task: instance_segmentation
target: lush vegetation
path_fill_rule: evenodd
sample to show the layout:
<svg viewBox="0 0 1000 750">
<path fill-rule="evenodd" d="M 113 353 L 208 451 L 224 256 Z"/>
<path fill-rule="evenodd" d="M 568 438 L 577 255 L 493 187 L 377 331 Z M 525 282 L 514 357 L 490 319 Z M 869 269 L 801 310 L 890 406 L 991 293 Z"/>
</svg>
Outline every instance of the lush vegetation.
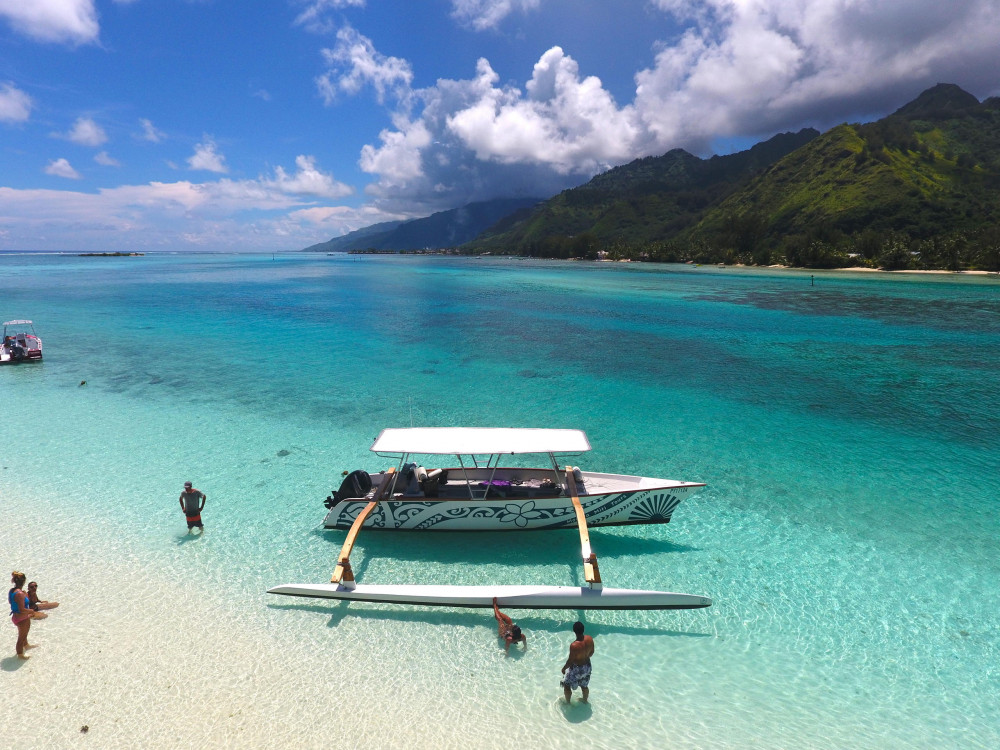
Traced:
<svg viewBox="0 0 1000 750">
<path fill-rule="evenodd" d="M 739 154 L 702 160 L 682 151 L 640 160 L 600 175 L 586 185 L 565 192 L 489 230 L 463 249 L 558 258 L 575 257 L 713 263 L 781 264 L 820 268 L 864 266 L 892 269 L 980 269 L 1000 272 L 1000 99 L 979 100 L 955 86 L 942 83 L 888 117 L 868 124 L 841 125 L 820 136 L 814 130 L 782 135 Z"/>
</svg>

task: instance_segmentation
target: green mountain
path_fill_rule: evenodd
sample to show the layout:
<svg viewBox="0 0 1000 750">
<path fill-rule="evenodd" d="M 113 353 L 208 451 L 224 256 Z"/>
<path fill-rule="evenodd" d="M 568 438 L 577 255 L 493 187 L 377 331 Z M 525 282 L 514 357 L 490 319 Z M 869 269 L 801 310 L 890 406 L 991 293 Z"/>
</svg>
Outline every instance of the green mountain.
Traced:
<svg viewBox="0 0 1000 750">
<path fill-rule="evenodd" d="M 528 214 L 492 227 L 469 245 L 469 249 L 562 257 L 582 255 L 613 243 L 644 244 L 675 236 L 698 223 L 708 209 L 746 184 L 755 173 L 819 136 L 818 130 L 805 129 L 797 133 L 780 134 L 744 152 L 703 160 L 681 149 L 675 149 L 662 156 L 640 159 L 597 176 L 583 186 L 568 190 L 538 205 Z"/>
<path fill-rule="evenodd" d="M 539 202 L 538 198 L 514 198 L 472 203 L 460 208 L 439 212 L 427 217 L 401 222 L 389 222 L 373 225 L 304 249 L 305 252 L 343 252 L 368 249 L 390 251 L 451 248 L 470 241 L 487 228 L 509 215 Z"/>
<path fill-rule="evenodd" d="M 980 102 L 956 86 L 941 83 L 882 120 L 865 124 L 839 125 L 761 172 L 742 189 L 706 211 L 698 223 L 678 238 L 734 251 L 760 263 L 782 258 L 795 265 L 846 265 L 849 256 L 896 268 L 914 264 L 932 267 L 963 265 L 991 266 L 986 245 L 996 242 L 1000 205 L 1000 100 Z M 895 251 L 895 259 L 886 256 L 887 248 Z"/>
<path fill-rule="evenodd" d="M 829 267 L 863 264 L 875 267 L 971 268 L 1000 269 L 1000 98 L 980 101 L 954 84 L 939 84 L 887 117 L 872 123 L 840 125 L 821 135 L 811 130 L 777 136 L 742 153 L 703 160 L 679 150 L 626 164 L 536 206 L 526 217 L 492 227 L 467 247 L 471 251 L 486 250 L 553 257 L 608 257 L 674 261 L 768 263 Z"/>
<path fill-rule="evenodd" d="M 301 252 L 345 252 L 355 249 L 368 247 L 371 241 L 378 242 L 403 223 L 402 221 L 392 221 L 379 223 L 353 231 L 345 235 L 333 238 L 327 241 L 304 248 Z"/>
</svg>

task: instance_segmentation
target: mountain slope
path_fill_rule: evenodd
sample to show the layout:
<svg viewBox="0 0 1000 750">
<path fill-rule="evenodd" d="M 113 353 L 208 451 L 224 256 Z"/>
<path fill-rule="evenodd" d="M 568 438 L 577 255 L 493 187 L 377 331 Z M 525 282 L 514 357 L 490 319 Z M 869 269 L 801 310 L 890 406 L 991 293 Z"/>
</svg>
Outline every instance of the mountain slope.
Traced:
<svg viewBox="0 0 1000 750">
<path fill-rule="evenodd" d="M 677 148 L 662 156 L 640 159 L 597 176 L 584 185 L 564 192 L 538 205 L 529 215 L 518 221 L 490 229 L 469 246 L 477 250 L 501 249 L 507 252 L 532 251 L 542 244 L 582 235 L 591 243 L 604 244 L 619 241 L 634 243 L 648 242 L 675 235 L 698 222 L 706 209 L 719 202 L 746 182 L 756 172 L 820 135 L 815 130 L 805 129 L 797 133 L 781 134 L 744 152 L 703 160 Z"/>
<path fill-rule="evenodd" d="M 341 252 L 366 249 L 393 251 L 432 248 L 436 249 L 454 247 L 470 241 L 490 226 L 518 210 L 535 205 L 541 199 L 535 198 L 515 198 L 472 203 L 460 208 L 436 213 L 428 217 L 401 222 L 391 222 L 378 224 L 305 248 L 305 252 Z"/>
<path fill-rule="evenodd" d="M 1000 221 L 1000 209 L 996 198 L 1000 185 L 1000 108 L 994 99 L 982 103 L 956 86 L 941 83 L 886 118 L 872 123 L 838 126 L 764 170 L 739 191 L 709 210 L 681 239 L 774 250 L 798 241 L 837 243 L 866 232 L 886 236 L 895 232 L 909 239 L 930 241 L 960 233 L 975 234 Z M 740 223 L 755 228 L 758 238 L 734 237 L 734 226 Z"/>
</svg>

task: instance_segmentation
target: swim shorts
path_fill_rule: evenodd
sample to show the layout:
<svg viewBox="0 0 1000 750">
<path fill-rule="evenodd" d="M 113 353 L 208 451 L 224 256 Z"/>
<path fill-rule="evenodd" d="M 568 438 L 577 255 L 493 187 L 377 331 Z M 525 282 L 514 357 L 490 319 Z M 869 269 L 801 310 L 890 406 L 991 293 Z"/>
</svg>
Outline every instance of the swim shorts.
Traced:
<svg viewBox="0 0 1000 750">
<path fill-rule="evenodd" d="M 590 663 L 573 665 L 564 673 L 564 677 L 560 684 L 564 687 L 572 689 L 588 687 L 592 669 Z"/>
<path fill-rule="evenodd" d="M 196 527 L 203 528 L 203 526 L 200 515 L 194 516 L 186 516 L 187 525 L 189 529 Z"/>
</svg>

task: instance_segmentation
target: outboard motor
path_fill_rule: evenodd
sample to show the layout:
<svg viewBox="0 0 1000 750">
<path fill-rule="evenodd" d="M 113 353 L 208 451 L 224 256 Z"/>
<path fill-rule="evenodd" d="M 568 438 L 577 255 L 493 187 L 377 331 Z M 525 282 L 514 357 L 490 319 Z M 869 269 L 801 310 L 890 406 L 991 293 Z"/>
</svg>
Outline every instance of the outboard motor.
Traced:
<svg viewBox="0 0 1000 750">
<path fill-rule="evenodd" d="M 331 509 L 338 503 L 347 498 L 361 498 L 365 497 L 372 487 L 372 482 L 369 474 L 363 470 L 356 470 L 347 475 L 343 481 L 339 490 L 327 498 L 324 504 L 326 508 Z"/>
</svg>

